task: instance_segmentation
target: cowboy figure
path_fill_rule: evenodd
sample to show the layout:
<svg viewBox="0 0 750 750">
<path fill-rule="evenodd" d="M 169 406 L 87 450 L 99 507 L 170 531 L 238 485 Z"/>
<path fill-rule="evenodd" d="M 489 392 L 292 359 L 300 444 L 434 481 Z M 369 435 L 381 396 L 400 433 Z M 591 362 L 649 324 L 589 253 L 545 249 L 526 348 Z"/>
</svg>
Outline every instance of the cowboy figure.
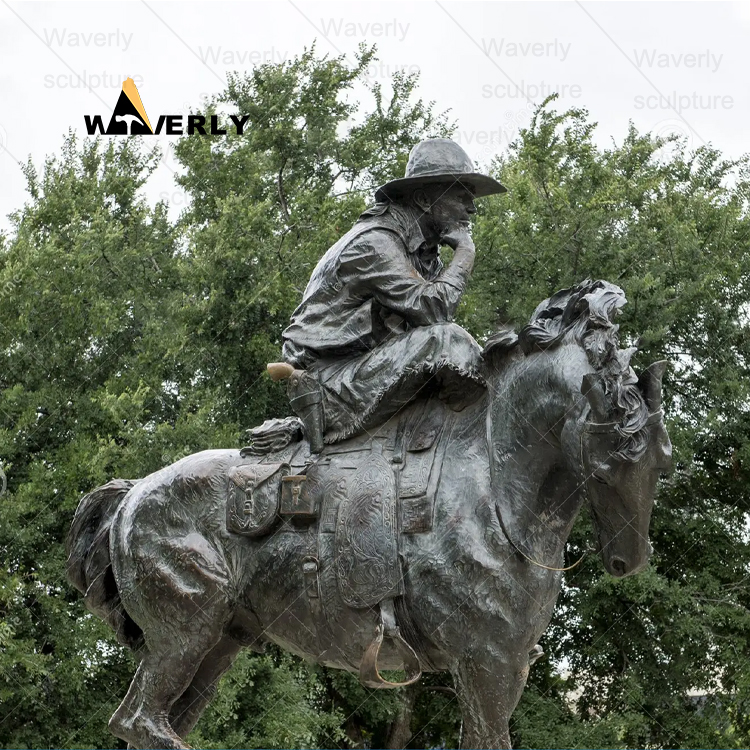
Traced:
<svg viewBox="0 0 750 750">
<path fill-rule="evenodd" d="M 283 359 L 296 369 L 288 385 L 292 407 L 303 421 L 314 453 L 321 451 L 324 442 L 333 443 L 381 424 L 420 394 L 435 393 L 456 411 L 479 399 L 486 385 L 480 371 L 481 349 L 468 332 L 451 322 L 473 267 L 475 249 L 469 231 L 470 217 L 475 213 L 474 198 L 505 192 L 505 187 L 491 177 L 474 172 L 470 158 L 459 145 L 447 139 L 431 139 L 418 143 L 410 153 L 404 178 L 390 181 L 375 192 L 376 204 L 361 215 L 355 226 L 324 254 L 313 273 L 300 303 L 283 335 Z M 453 261 L 445 268 L 437 252 L 442 244 L 454 249 Z"/>
</svg>

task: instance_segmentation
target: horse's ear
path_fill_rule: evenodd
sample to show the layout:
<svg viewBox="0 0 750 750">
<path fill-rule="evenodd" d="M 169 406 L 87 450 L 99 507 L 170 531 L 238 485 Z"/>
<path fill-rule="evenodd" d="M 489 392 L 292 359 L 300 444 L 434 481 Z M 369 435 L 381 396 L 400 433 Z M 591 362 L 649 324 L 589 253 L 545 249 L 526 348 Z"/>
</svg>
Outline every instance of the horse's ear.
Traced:
<svg viewBox="0 0 750 750">
<path fill-rule="evenodd" d="M 638 381 L 638 385 L 651 413 L 660 409 L 662 401 L 662 379 L 668 363 L 667 359 L 651 363 L 640 375 Z"/>
<path fill-rule="evenodd" d="M 627 373 L 630 366 L 630 362 L 633 356 L 638 352 L 638 348 L 636 346 L 626 349 L 617 351 L 616 354 L 623 373 Z"/>
<path fill-rule="evenodd" d="M 604 422 L 608 421 L 608 410 L 603 381 L 601 375 L 597 373 L 590 373 L 584 375 L 581 388 L 581 392 L 588 400 L 595 421 Z"/>
</svg>

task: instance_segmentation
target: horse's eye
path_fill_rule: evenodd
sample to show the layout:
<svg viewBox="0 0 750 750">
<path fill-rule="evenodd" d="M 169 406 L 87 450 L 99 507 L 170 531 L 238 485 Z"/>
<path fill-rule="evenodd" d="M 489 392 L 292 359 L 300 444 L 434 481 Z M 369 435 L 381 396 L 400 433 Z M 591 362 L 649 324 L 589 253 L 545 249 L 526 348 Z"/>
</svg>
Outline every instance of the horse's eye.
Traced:
<svg viewBox="0 0 750 750">
<path fill-rule="evenodd" d="M 607 484 L 606 480 L 599 474 L 593 472 L 592 476 L 594 480 L 601 484 Z"/>
</svg>

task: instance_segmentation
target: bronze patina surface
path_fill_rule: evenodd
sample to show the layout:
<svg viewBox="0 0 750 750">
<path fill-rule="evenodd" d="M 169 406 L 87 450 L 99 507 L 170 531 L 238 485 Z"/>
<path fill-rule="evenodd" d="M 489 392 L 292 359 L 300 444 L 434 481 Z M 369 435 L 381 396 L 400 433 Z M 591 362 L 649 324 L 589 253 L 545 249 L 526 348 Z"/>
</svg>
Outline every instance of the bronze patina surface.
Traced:
<svg viewBox="0 0 750 750">
<path fill-rule="evenodd" d="M 140 663 L 127 695 L 109 723 L 112 732 L 137 748 L 180 748 L 208 703 L 216 684 L 243 646 L 259 650 L 269 641 L 317 663 L 357 672 L 365 685 L 384 688 L 415 681 L 421 671 L 450 670 L 463 712 L 463 747 L 510 747 L 508 720 L 520 697 L 560 591 L 566 542 L 580 510 L 588 508 L 605 570 L 618 578 L 639 572 L 652 554 L 648 533 L 657 477 L 671 468 L 671 447 L 661 411 L 661 379 L 666 362 L 654 363 L 637 376 L 629 364 L 635 349 L 620 349 L 615 316 L 626 300 L 619 286 L 589 279 L 542 302 L 521 332 L 500 331 L 481 347 L 452 320 L 475 255 L 467 225 L 475 197 L 505 190 L 489 177 L 478 175 L 456 144 L 443 141 L 414 148 L 406 176 L 380 188 L 377 205 L 323 258 L 285 335 L 284 363 L 271 367 L 274 377 L 287 377 L 296 417 L 270 421 L 254 431 L 248 448 L 202 451 L 138 480 L 115 479 L 81 499 L 68 539 L 68 574 L 91 610 L 111 624 L 120 642 L 135 650 Z M 440 243 L 454 248 L 453 260 L 445 269 L 436 253 Z M 403 683 L 386 681 L 381 669 L 404 669 Z"/>
</svg>

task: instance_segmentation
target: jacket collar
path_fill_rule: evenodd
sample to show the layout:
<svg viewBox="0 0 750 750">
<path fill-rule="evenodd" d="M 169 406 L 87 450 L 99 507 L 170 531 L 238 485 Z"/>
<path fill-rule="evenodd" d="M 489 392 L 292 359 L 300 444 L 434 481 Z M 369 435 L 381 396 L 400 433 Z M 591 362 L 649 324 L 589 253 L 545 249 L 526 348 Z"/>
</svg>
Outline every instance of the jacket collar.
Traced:
<svg viewBox="0 0 750 750">
<path fill-rule="evenodd" d="M 417 254 L 424 244 L 425 239 L 420 226 L 412 210 L 395 202 L 379 202 L 361 214 L 360 220 L 373 217 L 381 217 L 386 220 L 399 235 L 406 245 L 409 254 Z"/>
</svg>

